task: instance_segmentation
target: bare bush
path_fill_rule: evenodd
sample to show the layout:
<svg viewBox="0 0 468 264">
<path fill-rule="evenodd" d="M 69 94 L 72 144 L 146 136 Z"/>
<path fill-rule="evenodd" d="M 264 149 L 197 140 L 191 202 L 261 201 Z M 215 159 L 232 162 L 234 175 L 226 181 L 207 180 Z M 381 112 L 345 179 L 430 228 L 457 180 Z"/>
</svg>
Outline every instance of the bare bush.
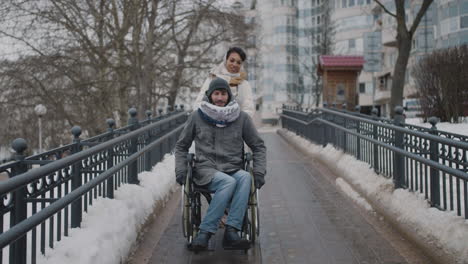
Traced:
<svg viewBox="0 0 468 264">
<path fill-rule="evenodd" d="M 425 57 L 417 64 L 412 73 L 415 79 L 417 89 L 421 99 L 421 106 L 425 117 L 434 116 L 440 117 L 441 121 L 459 122 L 464 113 L 468 107 L 468 71 L 466 70 L 468 66 L 468 46 L 466 45 L 436 51 Z"/>
</svg>

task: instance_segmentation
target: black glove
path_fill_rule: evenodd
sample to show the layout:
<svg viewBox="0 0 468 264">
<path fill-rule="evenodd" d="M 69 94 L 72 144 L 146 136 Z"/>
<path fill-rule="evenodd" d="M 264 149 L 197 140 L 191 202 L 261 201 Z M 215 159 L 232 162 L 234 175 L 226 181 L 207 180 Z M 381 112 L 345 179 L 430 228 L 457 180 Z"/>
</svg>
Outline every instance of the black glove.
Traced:
<svg viewBox="0 0 468 264">
<path fill-rule="evenodd" d="M 255 178 L 255 186 L 258 190 L 259 189 L 265 184 L 265 181 L 264 176 L 256 175 Z"/>
<path fill-rule="evenodd" d="M 186 175 L 184 174 L 178 174 L 180 175 L 176 175 L 176 182 L 181 185 L 184 185 L 186 180 Z"/>
</svg>

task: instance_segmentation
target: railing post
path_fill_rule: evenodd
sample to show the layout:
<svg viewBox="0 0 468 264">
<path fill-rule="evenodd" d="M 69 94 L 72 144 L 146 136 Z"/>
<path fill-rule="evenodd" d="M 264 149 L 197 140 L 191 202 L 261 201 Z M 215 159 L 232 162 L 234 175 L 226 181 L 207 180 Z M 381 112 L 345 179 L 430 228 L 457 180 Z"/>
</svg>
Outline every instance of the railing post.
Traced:
<svg viewBox="0 0 468 264">
<path fill-rule="evenodd" d="M 346 154 L 347 150 L 347 131 L 345 130 L 343 130 L 343 150 Z M 347 118 L 345 117 L 343 117 L 343 126 L 346 130 L 347 128 Z"/>
<path fill-rule="evenodd" d="M 328 142 L 328 132 L 327 125 L 324 123 L 322 123 L 322 141 L 323 139 L 322 143 L 323 147 L 327 147 L 326 146 Z M 323 112 L 323 116 L 322 118 L 327 121 L 329 121 L 328 114 L 329 113 Z M 326 105 L 325 103 L 324 105 Z"/>
<path fill-rule="evenodd" d="M 107 187 L 106 185 L 107 191 L 107 198 L 113 199 L 114 197 L 114 175 L 107 179 Z M 114 154 L 113 147 L 110 147 L 108 150 L 107 169 L 113 168 L 114 164 Z M 115 126 L 115 122 L 114 119 L 107 119 L 106 121 L 108 125 L 108 131 L 110 135 L 110 138 L 113 138 L 113 127 Z"/>
<path fill-rule="evenodd" d="M 82 199 L 81 197 L 72 202 L 71 209 L 71 227 L 74 228 L 80 227 L 81 222 L 82 218 Z M 82 185 L 82 176 L 81 172 L 82 168 L 82 163 L 83 162 L 79 161 L 72 165 L 72 174 L 71 185 L 72 191 L 78 188 Z M 75 126 L 70 130 L 74 137 L 71 153 L 74 154 L 79 152 L 82 150 L 82 146 L 80 142 L 80 136 L 82 131 L 79 126 Z"/>
<path fill-rule="evenodd" d="M 24 186 L 13 192 L 13 197 L 14 207 L 11 212 L 10 219 L 10 226 L 12 227 L 18 224 L 27 218 L 27 203 L 25 199 L 27 193 L 26 186 Z M 27 148 L 27 144 L 25 140 L 21 138 L 16 138 L 12 143 L 12 147 L 16 152 L 13 157 L 17 163 L 12 167 L 11 178 L 26 172 L 28 170 L 28 166 L 23 162 L 26 156 L 25 156 L 24 152 Z M 27 235 L 24 235 L 13 243 L 10 247 L 10 264 L 26 264 Z"/>
<path fill-rule="evenodd" d="M 404 155 L 394 152 L 393 177 L 395 188 L 403 188 L 405 185 L 406 187 L 404 174 L 405 173 L 404 164 Z M 395 107 L 394 124 L 396 126 L 403 127 L 404 123 L 403 109 L 400 105 Z M 395 147 L 404 150 L 404 133 L 400 131 L 395 130 Z"/>
<path fill-rule="evenodd" d="M 378 152 L 378 145 L 374 144 L 373 145 L 373 163 L 374 171 L 377 173 L 379 173 Z M 378 115 L 377 117 L 378 112 L 377 108 L 373 108 L 371 111 L 372 118 L 374 121 L 378 121 Z M 378 140 L 378 127 L 377 125 L 373 125 L 373 138 L 374 140 Z"/>
<path fill-rule="evenodd" d="M 128 183 L 133 184 L 137 184 L 139 183 L 138 176 L 138 160 L 135 160 L 128 165 Z M 134 108 L 129 108 L 128 112 L 130 116 L 128 120 L 128 125 L 130 126 L 130 130 L 133 131 L 139 128 L 138 127 L 137 110 Z M 137 152 L 138 150 L 138 137 L 133 137 L 135 138 L 130 139 L 129 153 L 129 156 Z"/>
<path fill-rule="evenodd" d="M 358 160 L 361 160 L 361 150 L 360 137 L 356 137 L 356 156 Z M 356 120 L 356 133 L 360 134 L 360 121 L 358 120 Z M 358 105 L 355 106 L 355 111 L 358 113 L 360 113 L 361 107 Z"/>
<path fill-rule="evenodd" d="M 157 162 L 160 162 L 162 160 L 163 156 L 163 143 L 162 143 L 157 146 L 157 154 L 156 158 Z M 163 131 L 162 125 L 158 125 L 155 132 L 157 136 L 158 136 L 162 135 Z M 158 119 L 161 120 L 162 118 L 163 113 L 163 109 L 158 109 L 158 113 L 159 113 Z"/>
<path fill-rule="evenodd" d="M 440 206 L 440 183 L 437 169 L 431 166 L 430 173 L 430 187 L 431 193 L 430 197 L 431 201 L 431 206 L 435 207 Z M 439 163 L 438 152 L 438 143 L 433 140 L 430 140 L 430 159 L 435 162 Z M 438 136 L 437 129 L 436 125 L 438 121 L 438 117 L 431 117 L 427 120 L 432 126 L 430 130 L 430 134 Z"/>
<path fill-rule="evenodd" d="M 144 156 L 145 158 L 145 171 L 151 171 L 152 165 L 152 154 L 153 150 L 149 150 L 151 151 L 146 152 Z M 147 137 L 146 139 L 145 146 L 149 145 L 153 140 L 152 135 L 152 131 L 149 130 L 147 133 Z M 147 119 L 149 125 L 151 119 L 152 113 L 150 110 L 147 110 L 146 113 Z"/>
</svg>

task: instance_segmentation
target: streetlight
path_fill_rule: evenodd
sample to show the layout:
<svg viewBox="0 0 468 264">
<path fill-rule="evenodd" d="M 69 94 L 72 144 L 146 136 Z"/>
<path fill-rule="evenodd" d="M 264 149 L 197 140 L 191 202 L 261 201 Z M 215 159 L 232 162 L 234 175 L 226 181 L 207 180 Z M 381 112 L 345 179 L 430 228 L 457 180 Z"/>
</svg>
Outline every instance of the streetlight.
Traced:
<svg viewBox="0 0 468 264">
<path fill-rule="evenodd" d="M 44 116 L 45 115 L 47 111 L 46 107 L 42 104 L 39 104 L 35 106 L 34 110 L 36 113 L 38 117 L 39 138 L 39 153 L 43 152 L 42 151 L 42 120 L 41 122 L 42 116 Z"/>
</svg>

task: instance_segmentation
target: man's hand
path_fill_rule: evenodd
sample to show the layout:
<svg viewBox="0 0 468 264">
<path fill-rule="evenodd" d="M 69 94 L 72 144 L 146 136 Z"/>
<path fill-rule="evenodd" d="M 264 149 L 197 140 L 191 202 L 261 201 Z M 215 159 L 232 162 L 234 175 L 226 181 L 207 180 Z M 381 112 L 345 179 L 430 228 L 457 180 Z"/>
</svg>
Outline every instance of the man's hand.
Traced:
<svg viewBox="0 0 468 264">
<path fill-rule="evenodd" d="M 176 175 L 176 182 L 181 185 L 184 185 L 186 180 L 186 175 L 182 174 L 178 175 Z"/>
<path fill-rule="evenodd" d="M 258 190 L 259 189 L 265 184 L 265 181 L 264 176 L 257 175 L 253 177 L 255 177 L 255 186 Z"/>
</svg>

